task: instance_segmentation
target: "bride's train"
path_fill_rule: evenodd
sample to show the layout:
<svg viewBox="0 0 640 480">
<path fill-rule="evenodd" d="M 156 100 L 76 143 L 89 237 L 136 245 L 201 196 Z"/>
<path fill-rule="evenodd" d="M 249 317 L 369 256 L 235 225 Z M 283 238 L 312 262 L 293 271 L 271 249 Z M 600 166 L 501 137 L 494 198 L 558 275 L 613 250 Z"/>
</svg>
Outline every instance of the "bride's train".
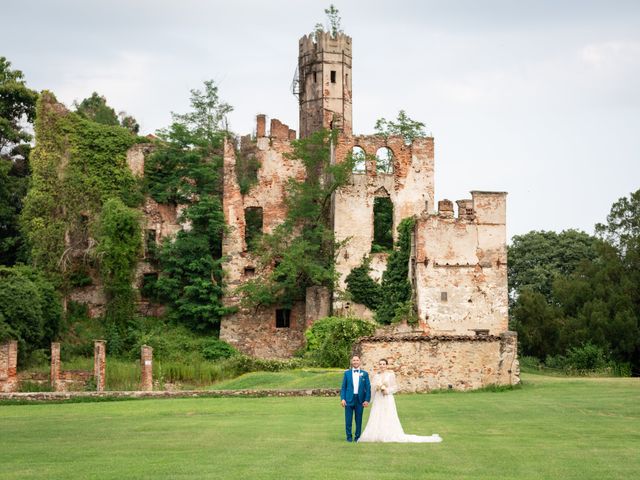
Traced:
<svg viewBox="0 0 640 480">
<path fill-rule="evenodd" d="M 373 394 L 371 411 L 367 425 L 358 442 L 386 442 L 409 443 L 438 443 L 443 440 L 437 433 L 429 436 L 424 436 L 405 434 L 398 416 L 393 394 L 397 389 L 394 372 L 387 371 L 382 374 L 375 376 L 372 383 Z"/>
</svg>

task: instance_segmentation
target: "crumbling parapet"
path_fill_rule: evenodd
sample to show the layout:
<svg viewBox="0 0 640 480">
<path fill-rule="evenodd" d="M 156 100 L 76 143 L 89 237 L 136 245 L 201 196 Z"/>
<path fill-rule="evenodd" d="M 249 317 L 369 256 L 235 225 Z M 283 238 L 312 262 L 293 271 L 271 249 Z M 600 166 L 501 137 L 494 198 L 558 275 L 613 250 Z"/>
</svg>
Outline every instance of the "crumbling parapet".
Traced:
<svg viewBox="0 0 640 480">
<path fill-rule="evenodd" d="M 106 381 L 105 375 L 106 373 L 106 341 L 102 340 L 94 340 L 94 380 L 96 385 L 96 389 L 99 393 L 105 389 Z"/>
<path fill-rule="evenodd" d="M 149 391 L 153 390 L 153 348 L 146 345 L 141 345 L 141 358 L 140 362 L 141 366 L 141 382 L 140 391 Z"/>
<path fill-rule="evenodd" d="M 17 391 L 19 383 L 17 375 L 17 367 L 18 345 L 17 341 L 6 341 L 0 345 L 0 392 L 13 392 Z"/>
</svg>

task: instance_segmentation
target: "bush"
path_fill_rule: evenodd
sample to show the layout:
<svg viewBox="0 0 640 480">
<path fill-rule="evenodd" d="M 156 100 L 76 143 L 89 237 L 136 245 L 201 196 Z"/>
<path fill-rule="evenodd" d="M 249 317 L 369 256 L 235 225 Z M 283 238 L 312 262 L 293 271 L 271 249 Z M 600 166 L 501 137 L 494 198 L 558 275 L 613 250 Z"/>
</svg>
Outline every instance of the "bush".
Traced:
<svg viewBox="0 0 640 480">
<path fill-rule="evenodd" d="M 327 317 L 317 321 L 305 333 L 307 344 L 307 356 L 320 367 L 340 367 L 345 368 L 349 366 L 352 347 L 356 340 L 361 337 L 373 334 L 376 328 L 375 324 L 361 319 L 337 317 Z"/>
<path fill-rule="evenodd" d="M 229 358 L 238 354 L 239 352 L 229 344 L 219 339 L 212 338 L 205 342 L 202 348 L 202 356 L 207 360 L 213 360 L 224 359 Z"/>
<path fill-rule="evenodd" d="M 579 347 L 574 347 L 567 350 L 567 366 L 578 371 L 594 371 L 601 370 L 607 367 L 609 363 L 605 353 L 602 348 L 589 343 L 587 343 Z"/>
<path fill-rule="evenodd" d="M 42 275 L 30 267 L 22 266 L 9 267 L 0 267 L 0 341 L 11 339 L 19 341 L 19 360 L 21 364 L 27 363 L 36 351 L 43 348 L 48 348 L 50 343 L 57 335 L 60 327 L 61 307 L 58 296 L 53 287 Z"/>
</svg>

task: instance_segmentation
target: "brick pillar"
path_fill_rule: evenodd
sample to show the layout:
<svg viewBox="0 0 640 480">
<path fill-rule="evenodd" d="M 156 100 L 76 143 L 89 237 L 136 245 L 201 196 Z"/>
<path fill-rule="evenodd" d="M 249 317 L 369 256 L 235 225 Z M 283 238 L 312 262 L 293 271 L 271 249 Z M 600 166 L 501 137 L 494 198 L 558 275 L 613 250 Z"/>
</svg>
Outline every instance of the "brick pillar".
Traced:
<svg viewBox="0 0 640 480">
<path fill-rule="evenodd" d="M 105 387 L 106 356 L 106 341 L 102 340 L 94 340 L 94 378 L 96 385 L 97 391 L 103 391 Z"/>
<path fill-rule="evenodd" d="M 258 138 L 267 136 L 266 135 L 266 115 L 262 114 L 258 114 L 256 118 L 257 122 L 256 129 L 256 137 Z"/>
<path fill-rule="evenodd" d="M 53 391 L 60 391 L 59 385 L 60 365 L 60 343 L 54 341 L 51 345 L 51 355 L 50 378 L 50 383 Z"/>
<path fill-rule="evenodd" d="M 9 341 L 0 345 L 0 392 L 12 392 L 16 391 L 18 386 L 17 373 L 17 356 L 18 348 L 17 341 Z"/>
<path fill-rule="evenodd" d="M 153 353 L 153 348 L 149 346 L 143 345 L 141 348 L 141 391 L 151 391 L 153 388 L 152 361 Z"/>
</svg>

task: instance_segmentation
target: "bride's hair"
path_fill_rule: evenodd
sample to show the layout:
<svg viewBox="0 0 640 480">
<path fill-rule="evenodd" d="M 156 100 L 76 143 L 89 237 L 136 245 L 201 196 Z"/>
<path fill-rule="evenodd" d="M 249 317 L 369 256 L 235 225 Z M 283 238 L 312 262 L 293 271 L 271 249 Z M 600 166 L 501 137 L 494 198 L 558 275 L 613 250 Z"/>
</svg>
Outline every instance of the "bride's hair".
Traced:
<svg viewBox="0 0 640 480">
<path fill-rule="evenodd" d="M 386 364 L 384 365 L 388 365 L 388 360 L 385 358 L 383 358 L 378 361 L 383 362 Z"/>
</svg>

